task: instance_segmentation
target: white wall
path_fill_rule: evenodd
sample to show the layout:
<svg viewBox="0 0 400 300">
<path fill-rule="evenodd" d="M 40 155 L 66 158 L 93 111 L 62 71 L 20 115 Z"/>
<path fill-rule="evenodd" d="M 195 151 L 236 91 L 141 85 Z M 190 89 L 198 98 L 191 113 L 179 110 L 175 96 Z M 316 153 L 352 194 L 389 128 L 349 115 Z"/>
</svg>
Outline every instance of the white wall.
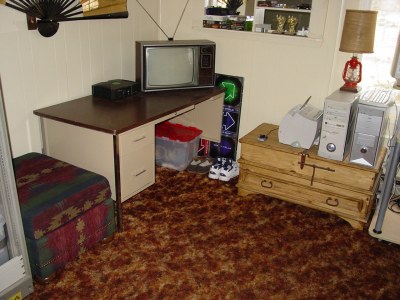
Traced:
<svg viewBox="0 0 400 300">
<path fill-rule="evenodd" d="M 129 18 L 116 20 L 96 20 L 67 22 L 61 23 L 58 31 L 53 37 L 47 38 L 43 37 L 36 31 L 27 31 L 26 16 L 22 13 L 0 4 L 0 73 L 3 89 L 11 142 L 14 157 L 32 151 L 41 151 L 41 143 L 39 123 L 39 118 L 32 113 L 35 109 L 77 98 L 91 94 L 91 84 L 112 79 L 119 78 L 134 80 L 134 41 L 140 39 L 153 39 L 157 37 L 157 31 L 147 16 L 134 0 L 128 0 Z M 156 15 L 160 14 L 158 0 L 145 0 L 145 4 L 147 9 Z"/>
<path fill-rule="evenodd" d="M 166 39 L 135 0 L 128 0 L 129 18 L 120 20 L 82 21 L 60 23 L 60 28 L 54 37 L 44 38 L 36 31 L 27 31 L 25 15 L 0 4 L 0 74 L 2 82 L 13 152 L 16 156 L 32 151 L 41 151 L 41 142 L 38 117 L 32 114 L 32 110 L 90 94 L 93 83 L 116 78 L 134 79 L 134 41 L 157 38 Z M 186 39 L 205 38 L 217 42 L 217 53 L 216 68 L 218 73 L 241 76 L 245 78 L 240 131 L 241 136 L 263 122 L 279 123 L 284 114 L 293 106 L 304 101 L 311 95 L 311 103 L 322 108 L 324 97 L 342 84 L 340 74 L 348 55 L 338 52 L 337 40 L 341 32 L 341 14 L 345 6 L 355 8 L 356 0 L 321 0 L 329 2 L 327 17 L 323 30 L 323 38 L 319 40 L 265 35 L 260 33 L 236 32 L 201 28 L 205 2 L 190 0 L 176 35 L 175 39 Z M 161 25 L 167 35 L 172 36 L 187 0 L 142 0 L 140 1 L 151 13 L 155 19 L 161 18 Z"/>
<path fill-rule="evenodd" d="M 338 52 L 338 48 L 343 20 L 343 13 L 346 7 L 357 8 L 358 1 L 334 0 L 313 0 L 317 6 L 322 1 L 327 3 L 326 22 L 314 29 L 323 33 L 321 39 L 309 39 L 258 33 L 242 32 L 202 28 L 203 1 L 190 1 L 187 11 L 177 32 L 176 39 L 195 38 L 205 38 L 215 41 L 217 45 L 216 71 L 219 73 L 244 77 L 244 89 L 240 127 L 240 136 L 244 135 L 262 122 L 266 122 L 278 124 L 286 112 L 295 105 L 303 102 L 312 95 L 311 103 L 322 109 L 324 98 L 342 85 L 341 71 L 349 55 Z M 163 26 L 172 33 L 186 0 L 161 1 L 161 15 L 166 17 L 162 18 Z"/>
</svg>

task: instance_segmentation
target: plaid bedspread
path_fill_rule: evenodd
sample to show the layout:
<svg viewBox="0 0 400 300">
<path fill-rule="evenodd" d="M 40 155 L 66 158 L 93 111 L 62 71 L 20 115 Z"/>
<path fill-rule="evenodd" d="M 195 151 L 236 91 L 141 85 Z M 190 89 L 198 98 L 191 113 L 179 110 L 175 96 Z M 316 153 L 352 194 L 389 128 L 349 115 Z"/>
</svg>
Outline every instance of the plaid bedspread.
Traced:
<svg viewBox="0 0 400 300">
<path fill-rule="evenodd" d="M 28 153 L 13 160 L 21 214 L 32 273 L 34 277 L 45 280 L 70 261 L 99 241 L 111 236 L 115 232 L 114 213 L 114 202 L 111 198 L 111 192 L 108 181 L 105 177 L 42 154 L 36 153 Z"/>
<path fill-rule="evenodd" d="M 105 177 L 39 153 L 29 153 L 13 159 L 18 194 L 25 236 L 34 239 L 40 238 L 80 215 L 91 208 L 111 197 L 111 192 L 108 181 Z"/>
</svg>

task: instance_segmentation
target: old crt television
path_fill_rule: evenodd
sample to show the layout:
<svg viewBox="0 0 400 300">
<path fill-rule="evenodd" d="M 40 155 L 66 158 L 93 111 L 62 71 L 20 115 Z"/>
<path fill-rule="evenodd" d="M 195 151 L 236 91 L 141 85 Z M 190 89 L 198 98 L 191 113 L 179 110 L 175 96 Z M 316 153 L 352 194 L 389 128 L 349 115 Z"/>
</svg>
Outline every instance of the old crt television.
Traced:
<svg viewBox="0 0 400 300">
<path fill-rule="evenodd" d="M 175 40 L 170 41 L 136 41 L 136 81 L 141 83 L 141 91 L 146 92 L 152 91 L 209 87 L 214 86 L 215 72 L 215 62 L 216 46 L 214 42 L 207 40 Z"/>
</svg>

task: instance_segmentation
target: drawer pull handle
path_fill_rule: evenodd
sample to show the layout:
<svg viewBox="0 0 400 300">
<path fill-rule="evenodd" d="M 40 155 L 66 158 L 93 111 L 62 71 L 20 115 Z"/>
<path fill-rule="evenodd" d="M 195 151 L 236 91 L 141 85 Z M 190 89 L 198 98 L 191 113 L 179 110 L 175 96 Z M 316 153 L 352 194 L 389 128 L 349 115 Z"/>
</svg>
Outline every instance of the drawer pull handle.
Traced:
<svg viewBox="0 0 400 300">
<path fill-rule="evenodd" d="M 146 138 L 146 136 L 144 135 L 132 141 L 134 142 L 138 142 Z"/>
<path fill-rule="evenodd" d="M 334 199 L 330 197 L 329 196 L 326 200 L 326 204 L 330 205 L 331 206 L 337 207 L 339 204 L 339 200 L 335 198 Z"/>
<path fill-rule="evenodd" d="M 146 172 L 146 169 L 143 170 L 135 174 L 136 177 L 141 175 L 142 174 Z"/>
<path fill-rule="evenodd" d="M 273 185 L 271 181 L 263 180 L 261 182 L 261 186 L 265 188 L 272 188 Z"/>
</svg>

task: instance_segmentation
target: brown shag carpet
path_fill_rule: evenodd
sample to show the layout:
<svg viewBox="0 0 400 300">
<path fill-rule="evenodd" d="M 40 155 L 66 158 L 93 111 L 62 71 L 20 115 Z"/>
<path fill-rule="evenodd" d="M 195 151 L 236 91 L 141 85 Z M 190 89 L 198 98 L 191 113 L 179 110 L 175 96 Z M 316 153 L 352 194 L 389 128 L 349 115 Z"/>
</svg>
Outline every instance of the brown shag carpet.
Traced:
<svg viewBox="0 0 400 300">
<path fill-rule="evenodd" d="M 123 218 L 124 232 L 116 234 L 114 239 L 110 244 L 96 246 L 86 252 L 77 260 L 67 265 L 59 278 L 44 286 L 35 284 L 35 291 L 28 299 L 247 299 L 400 299 L 400 246 L 381 242 L 369 236 L 366 230 L 357 232 L 346 222 L 335 216 L 260 195 L 238 197 L 234 181 L 227 183 L 208 179 L 206 175 L 191 174 L 157 167 L 156 184 L 129 200 L 123 203 Z"/>
</svg>

